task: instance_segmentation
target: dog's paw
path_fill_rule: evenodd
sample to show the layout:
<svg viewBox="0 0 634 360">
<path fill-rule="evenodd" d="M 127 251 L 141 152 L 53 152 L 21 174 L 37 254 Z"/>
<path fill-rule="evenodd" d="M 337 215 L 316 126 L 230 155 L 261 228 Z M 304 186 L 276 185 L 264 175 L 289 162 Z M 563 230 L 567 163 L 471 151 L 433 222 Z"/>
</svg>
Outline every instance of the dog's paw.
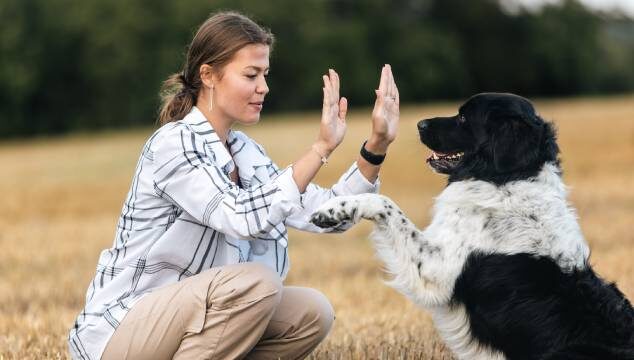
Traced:
<svg viewBox="0 0 634 360">
<path fill-rule="evenodd" d="M 316 212 L 312 214 L 310 222 L 319 227 L 326 228 L 338 227 L 348 223 L 355 223 L 359 221 L 357 205 L 358 201 L 352 197 L 345 196 L 332 199 L 320 206 Z"/>
</svg>

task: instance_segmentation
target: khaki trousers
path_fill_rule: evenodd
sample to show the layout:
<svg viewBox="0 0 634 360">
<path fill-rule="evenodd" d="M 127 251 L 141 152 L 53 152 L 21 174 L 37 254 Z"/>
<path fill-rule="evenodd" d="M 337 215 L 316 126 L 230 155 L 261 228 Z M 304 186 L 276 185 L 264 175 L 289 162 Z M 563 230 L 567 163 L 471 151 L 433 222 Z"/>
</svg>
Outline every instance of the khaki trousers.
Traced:
<svg viewBox="0 0 634 360">
<path fill-rule="evenodd" d="M 130 310 L 116 330 L 106 347 L 101 359 L 242 359 L 303 359 L 328 335 L 334 319 L 333 309 L 326 297 L 315 289 L 296 287 L 284 287 L 278 275 L 267 267 L 256 263 L 245 263 L 214 268 L 152 292 L 144 297 Z"/>
</svg>

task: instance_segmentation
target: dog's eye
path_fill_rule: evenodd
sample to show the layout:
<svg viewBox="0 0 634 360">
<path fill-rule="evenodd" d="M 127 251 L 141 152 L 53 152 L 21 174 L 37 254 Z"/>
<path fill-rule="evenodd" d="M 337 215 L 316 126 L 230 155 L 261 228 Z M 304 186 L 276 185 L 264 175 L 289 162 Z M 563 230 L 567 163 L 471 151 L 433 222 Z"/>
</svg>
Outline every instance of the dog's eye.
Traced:
<svg viewBox="0 0 634 360">
<path fill-rule="evenodd" d="M 459 115 L 458 120 L 458 122 L 462 124 L 466 122 L 466 119 L 464 115 Z"/>
</svg>

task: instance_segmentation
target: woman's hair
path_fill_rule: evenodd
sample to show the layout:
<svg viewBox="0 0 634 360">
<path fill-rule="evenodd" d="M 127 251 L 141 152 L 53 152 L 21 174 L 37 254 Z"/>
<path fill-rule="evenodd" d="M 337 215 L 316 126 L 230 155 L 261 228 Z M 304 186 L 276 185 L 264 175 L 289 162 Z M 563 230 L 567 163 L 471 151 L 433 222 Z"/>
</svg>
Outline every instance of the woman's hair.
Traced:
<svg viewBox="0 0 634 360">
<path fill-rule="evenodd" d="M 201 25 L 188 48 L 186 60 L 181 72 L 172 75 L 164 82 L 160 92 L 162 103 L 158 120 L 161 125 L 184 118 L 196 103 L 202 83 L 199 71 L 201 65 L 206 64 L 212 66 L 214 71 L 221 75 L 223 67 L 230 62 L 235 53 L 247 45 L 254 44 L 260 44 L 272 46 L 274 38 L 269 30 L 263 28 L 247 17 L 239 13 L 231 11 L 224 11 L 213 14 Z"/>
</svg>

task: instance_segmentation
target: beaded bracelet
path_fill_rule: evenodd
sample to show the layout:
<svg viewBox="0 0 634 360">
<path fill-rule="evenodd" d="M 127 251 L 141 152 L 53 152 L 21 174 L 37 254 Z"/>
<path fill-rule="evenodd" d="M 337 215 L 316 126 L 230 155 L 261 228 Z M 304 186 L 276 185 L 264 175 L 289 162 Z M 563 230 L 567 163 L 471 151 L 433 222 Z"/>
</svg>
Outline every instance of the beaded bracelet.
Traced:
<svg viewBox="0 0 634 360">
<path fill-rule="evenodd" d="M 328 161 L 327 157 L 321 154 L 317 149 L 314 143 L 311 148 L 320 158 L 323 165 L 325 165 L 329 162 Z"/>
</svg>

